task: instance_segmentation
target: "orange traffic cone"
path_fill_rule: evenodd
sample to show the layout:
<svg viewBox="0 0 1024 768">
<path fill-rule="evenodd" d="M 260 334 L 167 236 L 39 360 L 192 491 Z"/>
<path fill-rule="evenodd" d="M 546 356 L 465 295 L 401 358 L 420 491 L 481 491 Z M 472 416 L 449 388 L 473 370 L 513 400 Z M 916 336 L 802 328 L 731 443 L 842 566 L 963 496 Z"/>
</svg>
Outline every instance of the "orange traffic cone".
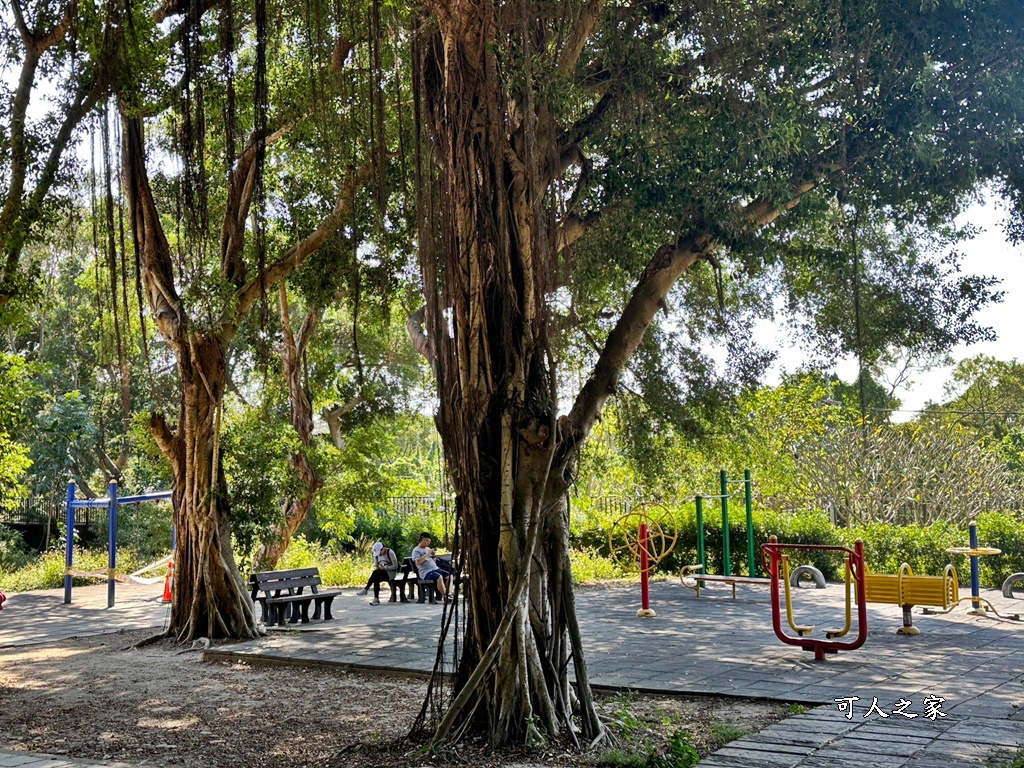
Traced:
<svg viewBox="0 0 1024 768">
<path fill-rule="evenodd" d="M 163 593 L 162 602 L 167 603 L 172 602 L 173 569 L 174 566 L 173 561 L 168 563 Z"/>
</svg>

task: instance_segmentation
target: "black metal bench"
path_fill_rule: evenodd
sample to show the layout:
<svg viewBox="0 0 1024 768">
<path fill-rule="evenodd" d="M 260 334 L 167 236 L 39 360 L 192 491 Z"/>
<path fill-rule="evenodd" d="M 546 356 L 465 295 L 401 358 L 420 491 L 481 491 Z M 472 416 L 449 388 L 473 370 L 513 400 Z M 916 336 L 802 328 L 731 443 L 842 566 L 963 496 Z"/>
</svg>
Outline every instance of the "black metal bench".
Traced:
<svg viewBox="0 0 1024 768">
<path fill-rule="evenodd" d="M 253 601 L 261 604 L 263 624 L 284 626 L 286 621 L 291 624 L 300 623 L 306 624 L 310 621 L 309 606 L 314 605 L 313 619 L 319 619 L 322 613 L 324 621 L 333 619 L 331 608 L 334 597 L 341 595 L 340 591 L 321 592 L 318 588 L 322 583 L 317 567 L 291 570 L 254 573 L 249 577 Z"/>
</svg>

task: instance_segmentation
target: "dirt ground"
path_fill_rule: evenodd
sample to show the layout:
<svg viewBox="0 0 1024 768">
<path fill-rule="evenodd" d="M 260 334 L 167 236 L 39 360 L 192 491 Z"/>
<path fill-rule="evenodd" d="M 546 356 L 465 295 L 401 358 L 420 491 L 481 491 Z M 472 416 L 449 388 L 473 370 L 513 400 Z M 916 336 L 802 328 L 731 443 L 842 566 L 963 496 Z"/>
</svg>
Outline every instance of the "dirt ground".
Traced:
<svg viewBox="0 0 1024 768">
<path fill-rule="evenodd" d="M 200 766 L 268 768 L 471 765 L 475 768 L 502 766 L 599 765 L 610 756 L 604 751 L 571 755 L 560 749 L 494 754 L 481 745 L 470 744 L 449 755 L 429 757 L 418 751 L 421 745 L 406 737 L 427 689 L 424 679 L 362 672 L 291 667 L 255 667 L 240 663 L 203 662 L 199 652 L 185 651 L 168 641 L 138 649 L 131 647 L 150 633 L 144 630 L 0 651 L 0 748 L 161 767 Z M 621 754 L 645 753 L 680 728 L 689 732 L 702 755 L 745 732 L 755 731 L 790 714 L 786 705 L 721 699 L 608 694 L 601 697 L 601 705 Z"/>
</svg>

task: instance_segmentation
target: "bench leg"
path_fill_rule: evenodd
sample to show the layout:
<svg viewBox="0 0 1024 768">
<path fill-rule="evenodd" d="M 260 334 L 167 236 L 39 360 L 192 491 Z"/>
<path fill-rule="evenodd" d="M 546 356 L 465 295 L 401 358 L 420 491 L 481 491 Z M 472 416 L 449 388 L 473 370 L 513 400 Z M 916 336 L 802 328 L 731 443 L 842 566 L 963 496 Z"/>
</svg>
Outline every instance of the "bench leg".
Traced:
<svg viewBox="0 0 1024 768">
<path fill-rule="evenodd" d="M 417 584 L 418 596 L 417 602 L 421 604 L 425 602 L 427 586 L 421 583 Z"/>
<path fill-rule="evenodd" d="M 330 597 L 318 602 L 323 602 L 323 621 L 333 620 L 333 618 L 331 610 L 331 606 L 334 598 Z"/>
<path fill-rule="evenodd" d="M 321 600 L 314 598 L 314 613 L 312 619 L 316 620 L 320 619 L 321 609 Z"/>
<path fill-rule="evenodd" d="M 903 626 L 897 630 L 897 634 L 912 636 L 919 635 L 921 630 L 913 626 L 912 619 L 912 605 L 903 605 Z"/>
</svg>

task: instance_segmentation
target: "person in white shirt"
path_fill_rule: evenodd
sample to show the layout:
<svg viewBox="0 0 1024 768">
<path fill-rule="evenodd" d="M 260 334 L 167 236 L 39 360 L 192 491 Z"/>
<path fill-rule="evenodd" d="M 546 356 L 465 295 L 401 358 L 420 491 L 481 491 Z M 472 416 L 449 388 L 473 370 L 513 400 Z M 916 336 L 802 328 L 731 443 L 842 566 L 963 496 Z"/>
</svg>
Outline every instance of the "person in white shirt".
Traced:
<svg viewBox="0 0 1024 768">
<path fill-rule="evenodd" d="M 371 605 L 380 605 L 379 597 L 380 583 L 386 581 L 393 583 L 399 567 L 397 556 L 393 550 L 384 546 L 382 542 L 376 542 L 373 546 L 374 568 L 364 588 L 358 594 L 366 596 L 372 585 L 374 596 Z"/>
</svg>

